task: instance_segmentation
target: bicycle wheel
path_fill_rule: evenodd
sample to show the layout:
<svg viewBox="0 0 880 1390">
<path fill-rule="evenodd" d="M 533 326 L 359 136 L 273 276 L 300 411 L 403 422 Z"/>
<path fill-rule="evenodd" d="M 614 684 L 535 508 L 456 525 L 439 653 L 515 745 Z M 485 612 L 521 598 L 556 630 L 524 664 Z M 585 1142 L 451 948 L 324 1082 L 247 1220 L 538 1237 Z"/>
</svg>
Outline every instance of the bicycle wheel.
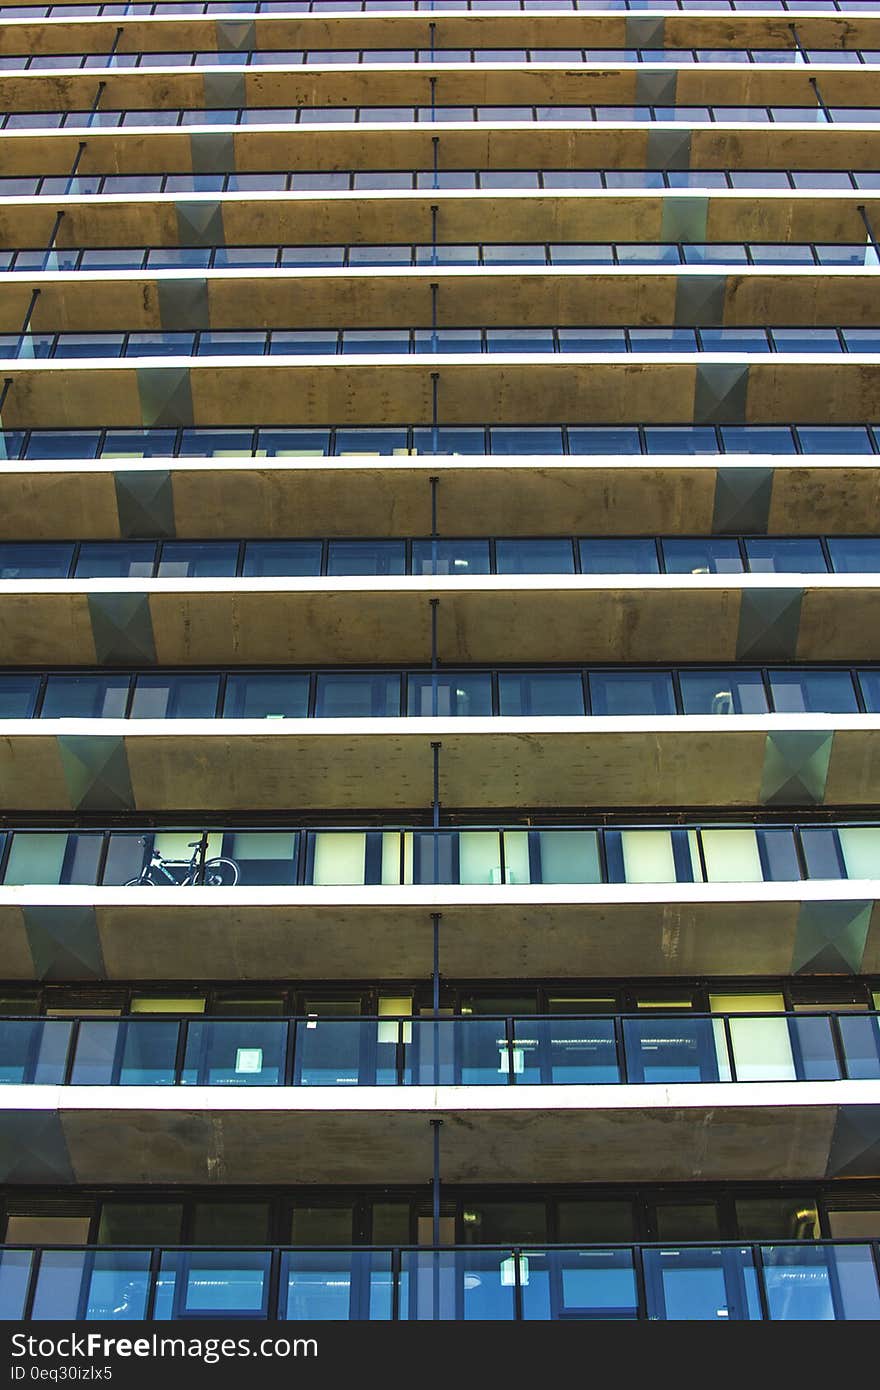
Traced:
<svg viewBox="0 0 880 1390">
<path fill-rule="evenodd" d="M 122 886 L 155 886 L 148 875 L 141 874 L 141 875 L 125 882 Z"/>
<path fill-rule="evenodd" d="M 234 861 L 224 858 L 214 858 L 206 861 L 204 868 L 204 885 L 209 886 L 233 886 L 238 882 L 239 876 L 238 866 Z"/>
</svg>

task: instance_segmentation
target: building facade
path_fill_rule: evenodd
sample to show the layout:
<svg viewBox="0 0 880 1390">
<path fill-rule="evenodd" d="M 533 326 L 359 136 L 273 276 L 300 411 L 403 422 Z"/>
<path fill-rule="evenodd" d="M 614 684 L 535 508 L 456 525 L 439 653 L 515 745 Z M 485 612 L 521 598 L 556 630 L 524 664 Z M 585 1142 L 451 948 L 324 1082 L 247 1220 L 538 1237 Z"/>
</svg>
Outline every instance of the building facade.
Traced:
<svg viewBox="0 0 880 1390">
<path fill-rule="evenodd" d="M 9 1319 L 876 1319 L 880 1314 L 880 409 L 880 8 L 860 0 L 254 0 L 105 4 L 72 2 L 0 11 L 0 417 L 0 1206 L 0 1316 Z"/>
</svg>

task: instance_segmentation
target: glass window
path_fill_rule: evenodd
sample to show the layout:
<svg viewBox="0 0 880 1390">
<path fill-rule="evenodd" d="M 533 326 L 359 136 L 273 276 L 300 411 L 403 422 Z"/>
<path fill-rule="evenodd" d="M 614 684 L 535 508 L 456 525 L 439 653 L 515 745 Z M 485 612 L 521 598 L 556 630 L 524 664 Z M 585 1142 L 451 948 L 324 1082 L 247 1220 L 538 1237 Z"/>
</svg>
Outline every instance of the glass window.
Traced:
<svg viewBox="0 0 880 1390">
<path fill-rule="evenodd" d="M 35 676 L 0 673 L 0 719 L 10 719 L 29 718 L 33 715 L 39 690 L 40 678 Z"/>
<path fill-rule="evenodd" d="M 560 1200 L 557 1204 L 557 1238 L 560 1243 L 571 1244 L 629 1243 L 637 1239 L 637 1231 L 634 1204 L 631 1200 L 619 1199 L 591 1199 L 587 1200 Z"/>
<path fill-rule="evenodd" d="M 121 718 L 125 716 L 130 680 L 130 676 L 76 675 L 50 675 L 47 680 L 41 713 L 43 718 Z"/>
<path fill-rule="evenodd" d="M 714 1202 L 663 1202 L 655 1206 L 655 1218 L 658 1238 L 662 1241 L 713 1241 L 720 1239 L 721 1233 L 718 1209 Z M 705 1278 L 705 1271 L 699 1269 L 695 1271 L 698 1280 Z"/>
<path fill-rule="evenodd" d="M 102 1201 L 97 1241 L 101 1245 L 154 1244 L 178 1244 L 180 1237 L 183 1208 L 182 1203 L 150 1200 L 136 1201 L 107 1200 Z"/>
<path fill-rule="evenodd" d="M 725 450 L 729 453 L 792 454 L 796 452 L 793 434 L 788 426 L 721 426 L 721 433 Z"/>
<path fill-rule="evenodd" d="M 238 561 L 238 543 L 212 541 L 199 543 L 191 542 L 168 542 L 163 545 L 157 573 L 160 578 L 230 577 L 235 575 Z"/>
<path fill-rule="evenodd" d="M 751 572 L 782 573 L 826 573 L 827 567 L 819 538 L 801 537 L 746 538 L 745 546 Z"/>
<path fill-rule="evenodd" d="M 683 245 L 684 261 L 689 264 L 745 264 L 747 260 L 746 248 L 743 244 L 701 243 Z"/>
<path fill-rule="evenodd" d="M 796 328 L 771 328 L 771 335 L 777 349 L 781 353 L 790 352 L 823 353 L 838 353 L 842 350 L 836 330 L 832 328 L 819 328 L 800 327 Z M 854 343 L 847 344 L 851 351 L 858 351 L 859 347 Z M 877 334 L 872 338 L 876 342 Z M 853 330 L 858 334 L 861 330 Z"/>
<path fill-rule="evenodd" d="M 759 851 L 757 835 L 753 828 L 731 828 L 717 829 L 705 828 L 700 832 L 708 882 L 760 882 L 765 879 Z"/>
<path fill-rule="evenodd" d="M 659 565 L 655 541 L 650 538 L 612 538 L 583 539 L 579 541 L 581 568 L 585 574 L 624 574 L 659 573 Z"/>
<path fill-rule="evenodd" d="M 400 675 L 392 673 L 349 672 L 324 672 L 316 676 L 316 717 L 331 718 L 399 717 L 401 712 Z"/>
<path fill-rule="evenodd" d="M 844 876 L 837 831 L 832 828 L 801 828 L 800 838 L 809 879 L 837 879 Z"/>
<path fill-rule="evenodd" d="M 273 457 L 311 456 L 315 457 L 330 456 L 330 430 L 274 430 L 260 429 L 258 437 L 258 453 Z"/>
<path fill-rule="evenodd" d="M 607 455 L 611 456 L 641 454 L 642 450 L 638 429 L 634 427 L 616 426 L 578 427 L 569 426 L 568 431 L 569 452 L 574 455 Z"/>
<path fill-rule="evenodd" d="M 124 458 L 167 457 L 173 456 L 176 440 L 176 430 L 108 430 L 105 436 L 104 446 L 101 452 L 101 457 Z"/>
<path fill-rule="evenodd" d="M 311 883 L 316 886 L 348 886 L 364 884 L 367 880 L 366 865 L 367 837 L 364 832 L 328 831 L 313 832 L 311 838 L 313 861 Z"/>
<path fill-rule="evenodd" d="M 871 454 L 872 450 L 868 429 L 864 426 L 799 426 L 797 432 L 802 447 L 805 452 L 814 453 Z"/>
<path fill-rule="evenodd" d="M 550 259 L 553 264 L 613 264 L 615 259 L 612 244 L 576 243 L 554 243 L 549 246 Z"/>
<path fill-rule="evenodd" d="M 490 428 L 490 447 L 492 455 L 559 455 L 563 453 L 562 431 L 558 428 L 521 426 L 517 427 L 499 427 Z"/>
<path fill-rule="evenodd" d="M 301 1205 L 297 1203 L 291 1215 L 291 1228 L 290 1239 L 292 1244 L 310 1246 L 336 1245 L 347 1246 L 353 1243 L 353 1209 L 351 1204 L 333 1204 L 310 1206 Z M 374 1239 L 379 1239 L 374 1232 Z M 408 1213 L 408 1206 L 404 1210 Z"/>
<path fill-rule="evenodd" d="M 408 354 L 410 347 L 410 336 L 409 329 L 344 329 L 342 336 L 342 353 L 378 355 L 391 355 Z"/>
<path fill-rule="evenodd" d="M 534 881 L 546 884 L 597 884 L 602 882 L 602 877 L 598 833 L 594 830 L 544 830 L 533 832 L 530 837 L 535 839 L 540 871 L 534 876 Z M 512 832 L 505 832 L 505 847 L 507 859 L 507 845 Z"/>
<path fill-rule="evenodd" d="M 678 878 L 671 832 L 664 830 L 624 830 L 619 833 L 622 860 L 623 880 L 628 883 L 673 883 Z"/>
<path fill-rule="evenodd" d="M 738 542 L 729 538 L 687 539 L 669 538 L 661 541 L 665 569 L 667 573 L 696 574 L 741 573 L 744 568 Z"/>
<path fill-rule="evenodd" d="M 816 1201 L 812 1197 L 797 1197 L 737 1198 L 735 1204 L 738 1232 L 741 1238 L 749 1240 L 812 1240 L 822 1237 Z"/>
<path fill-rule="evenodd" d="M 407 713 L 411 716 L 468 717 L 492 715 L 492 699 L 491 676 L 489 672 L 470 672 L 458 673 L 445 670 L 434 675 L 427 672 L 410 673 L 407 682 Z"/>
<path fill-rule="evenodd" d="M 271 354 L 312 356 L 317 355 L 336 355 L 339 344 L 339 335 L 337 330 L 302 329 L 293 331 L 272 330 L 269 348 Z"/>
<path fill-rule="evenodd" d="M 339 456 L 359 454 L 384 455 L 403 454 L 407 453 L 407 429 L 385 429 L 376 427 L 359 429 L 349 428 L 337 429 L 335 439 L 335 453 Z"/>
<path fill-rule="evenodd" d="M 771 669 L 768 674 L 774 707 L 777 713 L 856 713 L 858 709 L 851 672 L 844 670 Z"/>
<path fill-rule="evenodd" d="M 548 328 L 490 328 L 486 329 L 487 352 L 512 353 L 523 352 L 530 353 L 546 353 L 554 351 L 553 330 Z"/>
<path fill-rule="evenodd" d="M 242 573 L 244 577 L 315 577 L 321 574 L 322 541 L 251 541 L 246 544 Z"/>
<path fill-rule="evenodd" d="M 305 718 L 308 714 L 309 690 L 310 679 L 307 673 L 234 673 L 227 676 L 223 713 L 224 718 L 253 718 L 264 719 Z"/>
<path fill-rule="evenodd" d="M 193 1245 L 261 1245 L 267 1242 L 269 1234 L 269 1202 L 233 1202 L 217 1200 L 205 1202 L 196 1202 L 193 1213 L 193 1227 L 191 1241 Z"/>
<path fill-rule="evenodd" d="M 501 574 L 574 573 L 574 558 L 571 540 L 564 538 L 542 538 L 528 539 L 509 538 L 496 540 L 496 571 Z"/>
<path fill-rule="evenodd" d="M 220 676 L 207 673 L 161 675 L 143 674 L 137 676 L 130 714 L 130 718 L 179 719 L 213 718 L 216 714 Z"/>
<path fill-rule="evenodd" d="M 672 678 L 670 672 L 639 671 L 625 670 L 621 671 L 592 671 L 589 675 L 590 695 L 593 715 L 630 716 L 675 714 L 676 710 Z"/>
<path fill-rule="evenodd" d="M 560 351 L 590 354 L 611 353 L 621 353 L 627 351 L 625 333 L 623 328 L 560 328 L 559 333 Z"/>
<path fill-rule="evenodd" d="M 0 543 L 0 579 L 59 579 L 68 577 L 73 557 L 73 545 L 62 543 Z"/>
<path fill-rule="evenodd" d="M 866 712 L 871 713 L 880 713 L 880 671 L 875 670 L 861 670 L 857 671 L 858 681 L 863 696 Z"/>
<path fill-rule="evenodd" d="M 39 884 L 95 884 L 98 864 L 103 837 L 100 833 L 16 832 L 12 835 L 4 881 L 8 885 Z"/>
<path fill-rule="evenodd" d="M 474 428 L 439 427 L 436 431 L 426 428 L 417 428 L 413 430 L 413 452 L 421 454 L 456 454 L 481 455 L 486 452 L 485 432 L 482 427 Z"/>
<path fill-rule="evenodd" d="M 537 671 L 519 673 L 503 672 L 499 673 L 499 713 L 506 716 L 577 716 L 585 714 L 582 676 L 579 671 Z"/>
<path fill-rule="evenodd" d="M 154 571 L 156 548 L 154 542 L 88 542 L 81 545 L 75 571 L 75 578 L 124 578 L 151 577 Z"/>
<path fill-rule="evenodd" d="M 67 431 L 33 430 L 29 437 L 25 456 L 29 459 L 55 459 L 94 458 L 97 454 L 101 431 Z M 8 457 L 16 457 L 14 450 L 8 450 Z"/>
<path fill-rule="evenodd" d="M 707 454 L 713 455 L 719 452 L 715 428 L 700 426 L 663 426 L 645 428 L 646 449 L 649 454 L 679 454 L 689 456 Z"/>
<path fill-rule="evenodd" d="M 239 869 L 239 881 L 243 886 L 280 884 L 287 885 L 296 882 L 297 868 L 298 834 L 290 831 L 252 832 L 236 832 L 224 839 L 224 853 L 234 860 Z"/>
<path fill-rule="evenodd" d="M 253 449 L 253 430 L 231 430 L 198 428 L 183 430 L 181 436 L 180 455 L 198 457 L 224 457 L 244 455 L 251 456 Z"/>
<path fill-rule="evenodd" d="M 489 573 L 489 543 L 484 540 L 437 540 L 413 540 L 412 549 L 412 573 L 416 575 L 441 575 L 464 576 Z"/>
<path fill-rule="evenodd" d="M 756 326 L 739 328 L 717 327 L 704 327 L 700 329 L 702 348 L 704 352 L 731 353 L 766 353 L 771 350 L 765 329 Z"/>
<path fill-rule="evenodd" d="M 340 540 L 330 540 L 328 547 L 328 559 L 327 572 L 329 576 L 368 576 L 403 575 L 406 571 L 405 544 L 403 540 L 372 541 Z"/>
<path fill-rule="evenodd" d="M 880 861 L 880 829 L 873 826 L 842 826 L 838 832 L 846 876 L 851 879 L 874 879 L 878 877 Z"/>
<path fill-rule="evenodd" d="M 769 711 L 761 671 L 738 668 L 715 670 L 682 670 L 679 676 L 683 714 L 729 715 L 734 714 L 763 714 Z"/>
</svg>

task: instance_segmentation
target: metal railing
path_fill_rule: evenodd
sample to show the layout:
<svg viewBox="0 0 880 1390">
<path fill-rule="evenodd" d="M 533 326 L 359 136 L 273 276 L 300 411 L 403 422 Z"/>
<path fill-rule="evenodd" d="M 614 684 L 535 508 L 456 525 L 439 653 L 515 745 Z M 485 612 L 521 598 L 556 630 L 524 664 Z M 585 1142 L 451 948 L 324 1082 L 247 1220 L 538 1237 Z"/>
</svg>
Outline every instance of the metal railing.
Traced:
<svg viewBox="0 0 880 1390">
<path fill-rule="evenodd" d="M 880 1015 L 869 1011 L 736 1014 L 662 1013 L 641 1014 L 490 1016 L 331 1017 L 214 1019 L 202 1017 L 0 1018 L 0 1085 L 350 1087 L 681 1084 L 880 1080 Z"/>
<path fill-rule="evenodd" d="M 877 1320 L 880 1316 L 878 1241 L 824 1241 L 624 1245 L 306 1248 L 302 1247 L 0 1247 L 0 1320 L 181 1320 L 211 1317 L 299 1321 L 476 1319 L 498 1321 L 574 1319 L 657 1320 Z"/>
</svg>

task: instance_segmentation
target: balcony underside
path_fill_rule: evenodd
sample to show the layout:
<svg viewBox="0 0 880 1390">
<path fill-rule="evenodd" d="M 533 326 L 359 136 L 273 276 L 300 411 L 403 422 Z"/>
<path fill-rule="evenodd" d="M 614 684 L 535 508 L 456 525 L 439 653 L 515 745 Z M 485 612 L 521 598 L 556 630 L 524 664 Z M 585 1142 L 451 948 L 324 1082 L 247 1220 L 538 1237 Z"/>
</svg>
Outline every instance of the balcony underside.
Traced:
<svg viewBox="0 0 880 1390">
<path fill-rule="evenodd" d="M 175 173 L 307 169 L 432 169 L 434 154 L 433 137 L 441 137 L 442 168 L 529 169 L 533 168 L 718 169 L 875 169 L 877 162 L 879 129 L 871 124 L 767 123 L 723 123 L 633 122 L 625 124 L 533 121 L 315 124 L 262 126 L 151 127 L 146 115 L 143 126 L 89 129 L 87 148 L 78 173 Z M 79 151 L 82 129 L 4 130 L 0 154 L 0 174 L 7 176 L 40 173 L 68 176 Z"/>
<path fill-rule="evenodd" d="M 441 913 L 440 958 L 442 975 L 451 979 L 549 979 L 706 976 L 776 977 L 800 974 L 880 974 L 880 886 L 872 881 L 782 884 L 429 887 L 166 888 L 38 887 L 0 889 L 0 934 L 5 978 L 12 980 L 107 980 L 426 979 L 432 974 L 432 911 Z"/>
<path fill-rule="evenodd" d="M 818 81 L 827 104 L 870 106 L 876 93 L 877 72 L 866 66 L 829 67 L 825 62 L 802 66 L 767 64 L 664 64 L 609 62 L 558 64 L 553 68 L 536 61 L 526 65 L 514 58 L 507 66 L 439 61 L 414 64 L 403 59 L 396 70 L 379 64 L 357 65 L 356 53 L 352 66 L 310 64 L 275 72 L 261 66 L 230 70 L 218 63 L 216 72 L 172 66 L 102 71 L 102 110 L 170 107 L 313 107 L 341 105 L 430 105 L 430 78 L 436 78 L 436 104 L 636 104 L 640 103 L 815 106 L 817 97 L 809 79 Z M 0 108 L 7 111 L 89 110 L 95 96 L 95 69 L 83 70 L 0 74 Z M 390 47 L 385 27 L 372 30 L 371 45 Z M 416 45 L 425 48 L 424 23 Z"/>
<path fill-rule="evenodd" d="M 107 277 L 98 272 L 6 276 L 0 286 L 0 331 L 18 333 L 36 288 L 40 295 L 29 326 L 32 331 L 172 331 L 256 329 L 423 326 L 432 322 L 432 284 L 437 286 L 437 321 L 440 328 L 520 325 L 589 326 L 749 326 L 758 324 L 871 326 L 880 318 L 880 277 L 875 270 L 820 269 L 793 271 L 752 268 L 725 275 L 701 268 L 594 269 L 555 267 L 536 272 L 528 267 L 478 267 L 465 271 L 427 266 L 392 271 L 374 269 L 311 273 L 273 269 L 251 272 L 165 273 L 116 272 Z"/>
<path fill-rule="evenodd" d="M 874 1176 L 880 1156 L 880 1082 L 848 1082 L 691 1085 L 519 1087 L 500 1094 L 495 1087 L 358 1088 L 316 1087 L 304 1092 L 241 1087 L 218 1095 L 218 1088 L 14 1087 L 0 1093 L 0 1174 L 7 1183 L 199 1183 L 224 1184 L 422 1182 L 431 1178 L 433 1119 L 441 1119 L 441 1169 L 444 1182 L 530 1182 L 538 1172 L 545 1182 L 782 1180 Z"/>
<path fill-rule="evenodd" d="M 182 357 L 155 359 L 109 359 L 10 360 L 6 371 L 12 382 L 2 415 L 5 428 L 122 426 L 126 427 L 252 425 L 256 419 L 265 426 L 432 424 L 433 375 L 437 374 L 440 420 L 445 426 L 492 420 L 494 424 L 587 423 L 750 424 L 847 424 L 880 418 L 880 358 L 866 354 L 558 354 L 498 353 L 478 355 L 426 353 L 397 357 L 354 356 Z"/>
<path fill-rule="evenodd" d="M 172 246 L 202 243 L 206 234 L 191 222 L 204 210 L 210 212 L 211 242 L 218 231 L 229 245 L 411 241 L 430 240 L 432 204 L 438 206 L 438 235 L 446 242 L 517 241 L 695 241 L 862 242 L 866 236 L 859 205 L 877 222 L 880 202 L 868 189 L 824 193 L 811 190 L 712 190 L 703 194 L 691 189 L 548 192 L 535 189 L 469 192 L 427 189 L 402 194 L 396 191 L 306 193 L 153 195 L 67 196 L 0 199 L 0 244 L 6 247 L 48 246 L 59 208 L 65 211 L 57 246 Z"/>
<path fill-rule="evenodd" d="M 550 456 L 490 457 L 380 457 L 356 459 L 151 459 L 0 464 L 0 526 L 3 538 L 23 541 L 77 538 L 113 540 L 132 537 L 131 501 L 140 504 L 137 520 L 144 533 L 152 518 L 155 535 L 191 539 L 308 536 L 427 536 L 431 525 L 431 476 L 438 476 L 437 511 L 441 536 L 606 534 L 724 535 L 740 524 L 756 535 L 875 534 L 877 527 L 875 459 L 731 454 L 720 457 L 601 457 L 577 459 Z"/>
<path fill-rule="evenodd" d="M 12 580 L 1 585 L 0 646 L 9 665 L 78 664 L 150 665 L 428 663 L 431 651 L 431 598 L 438 598 L 438 658 L 446 668 L 465 663 L 507 663 L 514 648 L 520 664 L 571 661 L 574 640 L 580 662 L 875 661 L 879 655 L 880 583 L 873 577 L 841 575 L 762 575 L 702 576 L 590 576 L 460 579 L 384 578 L 313 580 Z"/>
<path fill-rule="evenodd" d="M 439 797 L 445 808 L 667 807 L 875 806 L 880 763 L 880 715 L 677 716 L 359 719 L 264 720 L 7 720 L 0 723 L 0 809 L 9 812 L 281 811 L 292 806 L 322 811 L 382 808 L 391 812 L 423 809 L 432 802 L 432 744 L 441 741 Z"/>
<path fill-rule="evenodd" d="M 792 47 L 789 15 L 776 13 L 570 13 L 448 13 L 432 12 L 438 46 L 461 47 L 535 46 L 642 47 Z M 186 15 L 162 17 L 127 16 L 119 52 L 248 49 L 358 48 L 376 46 L 380 34 L 382 47 L 425 47 L 428 43 L 424 13 L 355 13 L 217 18 Z M 80 20 L 69 14 L 48 24 L 25 19 L 9 26 L 3 35 L 2 52 L 29 53 L 108 52 L 116 37 L 117 18 L 85 16 Z M 806 47 L 831 48 L 840 46 L 880 48 L 880 20 L 875 13 L 799 13 L 793 5 L 800 40 Z"/>
</svg>

